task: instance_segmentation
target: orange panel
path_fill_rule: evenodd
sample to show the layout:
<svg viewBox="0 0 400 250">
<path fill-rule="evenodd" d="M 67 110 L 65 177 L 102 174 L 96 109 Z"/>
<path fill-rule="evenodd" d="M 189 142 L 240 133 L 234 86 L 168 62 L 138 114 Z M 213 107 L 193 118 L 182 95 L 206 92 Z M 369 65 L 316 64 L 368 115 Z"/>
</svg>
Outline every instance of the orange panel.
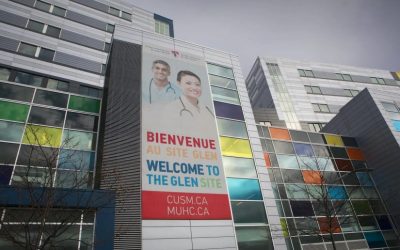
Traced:
<svg viewBox="0 0 400 250">
<path fill-rule="evenodd" d="M 353 160 L 365 160 L 365 157 L 363 153 L 360 149 L 352 148 L 347 148 L 347 152 L 350 159 Z"/>
<path fill-rule="evenodd" d="M 269 130 L 270 130 L 271 138 L 274 139 L 291 140 L 289 133 L 290 132 L 286 129 L 278 128 L 274 128 L 270 127 Z"/>
<path fill-rule="evenodd" d="M 265 152 L 264 154 L 264 158 L 266 165 L 267 168 L 270 168 L 271 167 L 271 163 L 270 159 L 269 154 Z"/>
<path fill-rule="evenodd" d="M 331 217 L 330 219 L 327 217 L 321 217 L 317 219 L 320 227 L 321 233 L 340 233 L 341 231 L 338 221 L 336 217 Z"/>
<path fill-rule="evenodd" d="M 302 170 L 303 178 L 304 178 L 304 182 L 308 184 L 321 184 L 322 182 L 321 173 L 319 171 L 309 170 Z"/>
</svg>

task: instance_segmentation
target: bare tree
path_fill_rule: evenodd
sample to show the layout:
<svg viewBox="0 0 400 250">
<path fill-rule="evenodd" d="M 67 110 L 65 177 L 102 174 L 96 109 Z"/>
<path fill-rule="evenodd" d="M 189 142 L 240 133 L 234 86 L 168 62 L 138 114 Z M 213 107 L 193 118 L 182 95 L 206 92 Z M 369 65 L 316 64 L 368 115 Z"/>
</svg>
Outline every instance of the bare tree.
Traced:
<svg viewBox="0 0 400 250">
<path fill-rule="evenodd" d="M 93 242 L 93 232 L 89 229 L 86 237 L 79 237 L 85 222 L 93 223 L 95 211 L 110 205 L 115 197 L 111 194 L 98 196 L 92 182 L 93 176 L 92 170 L 94 158 L 91 153 L 74 150 L 80 143 L 80 139 L 66 136 L 62 143 L 60 137 L 47 133 L 37 126 L 27 125 L 24 139 L 28 141 L 28 145 L 22 145 L 16 167 L 14 171 L 11 185 L 15 187 L 18 191 L 15 198 L 21 201 L 17 207 L 1 206 L 0 232 L 1 237 L 9 242 L 14 247 L 11 249 L 30 249 L 34 250 L 51 249 L 66 249 L 70 246 L 78 246 L 82 249 L 90 249 L 99 242 Z M 113 175 L 114 183 L 117 183 L 117 176 Z M 109 180 L 109 184 L 112 189 L 112 184 Z"/>
</svg>

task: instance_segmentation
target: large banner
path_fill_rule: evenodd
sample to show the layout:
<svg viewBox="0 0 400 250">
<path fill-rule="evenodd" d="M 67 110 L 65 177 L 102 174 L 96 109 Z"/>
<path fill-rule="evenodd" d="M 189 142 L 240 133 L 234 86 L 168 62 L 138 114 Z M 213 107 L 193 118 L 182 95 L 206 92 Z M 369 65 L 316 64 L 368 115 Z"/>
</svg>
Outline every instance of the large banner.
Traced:
<svg viewBox="0 0 400 250">
<path fill-rule="evenodd" d="M 189 54 L 149 45 L 143 45 L 142 78 L 142 219 L 230 219 L 231 217 L 226 185 L 222 164 L 214 111 L 206 69 L 206 63 L 202 58 Z"/>
</svg>

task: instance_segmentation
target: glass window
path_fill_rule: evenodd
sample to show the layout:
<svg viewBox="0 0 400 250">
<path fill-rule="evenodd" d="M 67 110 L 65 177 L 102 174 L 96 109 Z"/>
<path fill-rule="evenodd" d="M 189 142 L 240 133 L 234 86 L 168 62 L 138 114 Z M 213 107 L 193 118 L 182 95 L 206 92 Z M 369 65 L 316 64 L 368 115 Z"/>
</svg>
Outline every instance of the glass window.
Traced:
<svg viewBox="0 0 400 250">
<path fill-rule="evenodd" d="M 240 139 L 225 137 L 220 137 L 220 141 L 222 153 L 225 156 L 230 156 L 248 158 L 252 158 L 252 154 L 249 141 L 244 139 Z"/>
<path fill-rule="evenodd" d="M 385 102 L 381 102 L 385 110 L 389 112 L 396 112 L 396 113 L 400 112 L 396 105 L 393 103 Z"/>
<path fill-rule="evenodd" d="M 342 139 L 345 146 L 356 147 L 358 147 L 357 140 L 356 142 L 355 138 L 351 137 L 347 137 L 343 136 Z"/>
<path fill-rule="evenodd" d="M 376 77 L 370 77 L 371 83 L 376 84 L 378 84 L 378 81 Z"/>
<path fill-rule="evenodd" d="M 354 210 L 356 214 L 356 215 L 371 214 L 372 214 L 372 210 L 367 200 L 357 201 L 353 200 L 352 203 Z"/>
<path fill-rule="evenodd" d="M 325 144 L 325 142 L 323 138 L 323 135 L 322 134 L 314 133 L 308 133 L 308 135 L 310 139 L 310 141 L 314 143 Z"/>
<path fill-rule="evenodd" d="M 330 155 L 328 148 L 325 146 L 314 145 L 312 146 L 316 156 L 323 157 L 329 157 Z"/>
<path fill-rule="evenodd" d="M 19 165 L 34 166 L 38 166 L 48 168 L 55 168 L 56 166 L 57 159 L 59 150 L 58 148 L 42 147 L 29 145 L 22 145 L 20 151 L 18 158 L 17 164 Z"/>
<path fill-rule="evenodd" d="M 36 92 L 35 97 L 33 102 L 39 104 L 47 105 L 52 106 L 63 108 L 66 108 L 68 100 L 68 95 L 63 94 L 49 91 L 42 90 L 38 89 Z"/>
<path fill-rule="evenodd" d="M 53 6 L 52 14 L 53 13 L 55 15 L 59 16 L 64 17 L 66 12 L 66 9 L 56 6 Z"/>
<path fill-rule="evenodd" d="M 306 91 L 308 94 L 312 94 L 313 92 L 312 88 L 311 87 L 311 86 L 306 85 L 304 86 Z"/>
<path fill-rule="evenodd" d="M 365 199 L 365 196 L 361 188 L 359 187 L 346 186 L 346 190 L 349 195 L 351 199 Z"/>
<path fill-rule="evenodd" d="M 217 101 L 214 101 L 214 105 L 216 114 L 216 116 L 221 117 L 244 121 L 244 117 L 243 112 L 241 106 L 225 103 Z"/>
<path fill-rule="evenodd" d="M 260 139 L 261 141 L 262 148 L 264 152 L 273 152 L 275 151 L 271 140 L 265 139 L 260 138 L 262 139 Z"/>
<path fill-rule="evenodd" d="M 40 124 L 52 126 L 63 127 L 64 119 L 65 115 L 65 111 L 50 109 L 38 107 L 32 107 L 31 110 L 28 122 L 36 124 Z"/>
<path fill-rule="evenodd" d="M 57 171 L 56 186 L 59 187 L 65 188 L 82 189 L 86 189 L 91 188 L 93 176 L 92 172 L 81 171 L 65 170 L 61 170 L 61 169 Z"/>
<path fill-rule="evenodd" d="M 292 140 L 295 141 L 308 142 L 310 141 L 306 132 L 301 131 L 289 130 Z"/>
<path fill-rule="evenodd" d="M 107 24 L 106 27 L 106 31 L 110 33 L 113 33 L 115 28 L 115 26 L 111 24 Z"/>
<path fill-rule="evenodd" d="M 353 171 L 353 167 L 352 166 L 351 161 L 347 160 L 337 159 L 335 161 L 337 167 L 339 171 Z"/>
<path fill-rule="evenodd" d="M 400 120 L 392 120 L 392 124 L 394 128 L 395 131 L 400 132 Z"/>
<path fill-rule="evenodd" d="M 298 216 L 314 216 L 314 212 L 312 207 L 311 202 L 307 201 L 290 201 L 290 204 L 293 212 L 293 216 L 297 217 Z"/>
<path fill-rule="evenodd" d="M 278 163 L 280 168 L 298 169 L 299 169 L 299 167 L 296 156 L 286 155 L 276 155 L 277 157 Z"/>
<path fill-rule="evenodd" d="M 110 5 L 109 9 L 109 13 L 112 15 L 119 17 L 120 10 L 112 7 Z"/>
<path fill-rule="evenodd" d="M 28 23 L 27 28 L 30 30 L 37 32 L 42 33 L 44 28 L 44 23 L 38 22 L 33 20 L 29 20 Z"/>
<path fill-rule="evenodd" d="M 341 231 L 338 220 L 336 217 L 329 217 L 331 218 L 325 217 L 321 217 L 317 219 L 320 229 L 321 233 L 340 233 Z"/>
<path fill-rule="evenodd" d="M 272 250 L 274 249 L 272 241 L 268 227 L 264 227 L 256 226 L 258 227 L 251 226 L 253 227 L 235 227 L 238 244 L 240 250 Z"/>
<path fill-rule="evenodd" d="M 28 88 L 20 86 L 3 83 L 0 82 L 0 98 L 10 99 L 14 100 L 30 102 L 32 98 L 34 90 L 32 88 Z"/>
<path fill-rule="evenodd" d="M 38 58 L 45 61 L 52 61 L 54 56 L 55 51 L 43 48 L 40 48 L 40 52 L 39 53 Z"/>
<path fill-rule="evenodd" d="M 350 75 L 348 74 L 342 74 L 344 80 L 347 81 L 352 81 L 352 79 Z"/>
<path fill-rule="evenodd" d="M 100 95 L 99 90 L 94 88 L 81 85 L 79 87 L 79 94 L 84 95 L 95 97 L 99 97 Z"/>
<path fill-rule="evenodd" d="M 10 77 L 11 71 L 8 69 L 0 67 L 0 80 L 8 81 L 8 80 Z"/>
<path fill-rule="evenodd" d="M 382 78 L 378 78 L 378 83 L 384 85 L 385 84 L 385 80 Z"/>
<path fill-rule="evenodd" d="M 62 149 L 60 152 L 59 158 L 58 167 L 63 169 L 82 170 L 88 170 L 92 171 L 94 167 L 95 161 L 95 153 L 93 152 L 84 151 L 70 150 Z"/>
<path fill-rule="evenodd" d="M 389 230 L 391 231 L 384 231 L 383 234 L 387 244 L 389 245 L 387 246 L 398 246 L 400 245 L 400 241 L 399 238 L 395 232 L 396 231 Z M 399 75 L 400 77 L 400 72 Z"/>
<path fill-rule="evenodd" d="M 290 138 L 290 135 L 287 129 L 277 128 L 270 127 L 269 130 L 270 130 L 270 134 L 272 139 L 288 140 L 292 140 Z"/>
<path fill-rule="evenodd" d="M 336 147 L 329 147 L 332 154 L 332 157 L 337 158 L 343 158 L 347 159 L 349 158 L 345 149 L 344 148 Z"/>
<path fill-rule="evenodd" d="M 223 165 L 225 171 L 225 175 L 229 177 L 233 177 L 252 178 L 257 178 L 255 167 L 253 159 L 240 158 L 230 157 L 224 157 L 226 156 L 222 157 Z"/>
<path fill-rule="evenodd" d="M 219 131 L 219 134 L 222 135 L 236 137 L 248 138 L 246 127 L 244 122 L 235 121 L 231 120 L 217 118 L 217 122 Z"/>
<path fill-rule="evenodd" d="M 69 91 L 69 83 L 67 82 L 62 81 L 54 79 L 48 79 L 47 86 L 47 88 L 63 91 Z"/>
<path fill-rule="evenodd" d="M 303 170 L 301 171 L 304 179 L 304 182 L 308 184 L 322 184 L 323 182 L 324 177 L 321 173 L 320 171 L 308 170 Z"/>
<path fill-rule="evenodd" d="M 68 130 L 64 130 L 63 141 L 63 147 L 68 148 L 80 150 L 94 150 L 96 145 L 96 134 L 91 133 L 83 132 Z"/>
<path fill-rule="evenodd" d="M 379 195 L 374 187 L 362 187 L 363 191 L 366 196 L 366 198 L 371 199 L 378 199 L 380 198 Z"/>
<path fill-rule="evenodd" d="M 216 65 L 214 64 L 207 63 L 208 71 L 211 74 L 219 76 L 226 77 L 233 79 L 234 79 L 234 75 L 232 69 L 230 68 L 225 67 Z"/>
<path fill-rule="evenodd" d="M 306 77 L 314 77 L 313 71 L 311 70 L 305 70 L 305 73 Z"/>
<path fill-rule="evenodd" d="M 262 197 L 260 188 L 258 180 L 250 179 L 228 178 L 226 178 L 228 186 L 229 195 L 231 200 L 262 200 Z"/>
<path fill-rule="evenodd" d="M 20 142 L 22 135 L 24 127 L 24 124 L 9 122 L 0 120 L 0 140 L 15 142 Z"/>
<path fill-rule="evenodd" d="M 98 117 L 96 116 L 82 114 L 70 112 L 68 112 L 65 127 L 75 129 L 82 130 L 97 131 L 98 119 Z"/>
<path fill-rule="evenodd" d="M 313 157 L 301 156 L 297 158 L 301 169 L 312 170 L 327 170 L 323 168 L 326 166 L 323 166 L 316 158 Z"/>
<path fill-rule="evenodd" d="M 4 101 L 0 101 L 0 119 L 15 121 L 25 122 L 29 110 L 29 106 L 28 105 L 13 103 Z"/>
<path fill-rule="evenodd" d="M 360 231 L 360 227 L 356 219 L 352 216 L 346 216 L 344 217 L 339 217 L 339 221 L 343 232 L 356 232 Z"/>
<path fill-rule="evenodd" d="M 341 178 L 341 179 L 345 185 L 359 185 L 359 183 L 356 174 L 353 172 L 340 172 Z"/>
<path fill-rule="evenodd" d="M 44 11 L 49 12 L 50 10 L 51 5 L 45 2 L 38 0 L 37 0 L 35 6 L 36 8 Z"/>
<path fill-rule="evenodd" d="M 310 156 L 314 156 L 313 150 L 310 144 L 297 143 L 293 143 L 295 150 L 297 155 Z"/>
<path fill-rule="evenodd" d="M 299 184 L 287 184 L 285 185 L 286 189 L 286 192 L 289 199 L 308 199 L 308 193 L 305 185 Z"/>
<path fill-rule="evenodd" d="M 240 105 L 240 103 L 238 95 L 236 91 L 234 90 L 226 89 L 213 86 L 211 86 L 213 97 L 214 100 L 219 101 Z"/>
<path fill-rule="evenodd" d="M 40 87 L 42 86 L 43 78 L 43 77 L 22 72 L 17 71 L 16 77 L 15 78 L 15 82 Z"/>
<path fill-rule="evenodd" d="M 301 77 L 305 77 L 306 75 L 304 70 L 302 69 L 298 69 L 298 72 Z"/>
<path fill-rule="evenodd" d="M 376 218 L 378 221 L 379 227 L 380 225 L 381 230 L 388 230 L 392 229 L 392 226 L 388 217 L 389 216 L 383 215 L 381 216 L 376 216 Z"/>
<path fill-rule="evenodd" d="M 61 134 L 62 130 L 58 128 L 53 128 L 41 126 L 33 125 L 27 125 L 23 139 L 23 143 L 28 144 L 33 144 L 43 146 L 59 147 L 61 144 Z"/>
<path fill-rule="evenodd" d="M 374 214 L 386 214 L 386 211 L 381 201 L 379 200 L 371 200 L 369 201 L 373 211 L 374 211 Z"/>
<path fill-rule="evenodd" d="M 81 238 L 80 245 L 80 249 L 83 250 L 87 249 L 91 249 L 94 244 L 93 243 L 93 236 L 94 234 L 93 225 L 86 225 L 88 226 L 83 225 L 82 228 Z M 94 219 L 90 220 L 92 221 L 87 221 L 93 223 Z"/>
<path fill-rule="evenodd" d="M 340 200 L 347 199 L 347 194 L 344 188 L 345 187 L 339 186 L 329 186 L 328 189 L 328 195 L 330 199 L 336 200 Z"/>
<path fill-rule="evenodd" d="M 344 96 L 351 97 L 353 96 L 350 90 L 351 89 L 344 89 Z"/>
<path fill-rule="evenodd" d="M 356 174 L 360 183 L 360 185 L 365 186 L 369 186 L 373 187 L 374 186 L 373 182 L 368 173 L 361 172 L 357 172 Z"/>
<path fill-rule="evenodd" d="M 46 34 L 53 37 L 58 38 L 60 34 L 61 30 L 60 28 L 48 25 L 47 28 L 47 29 L 45 33 Z"/>
<path fill-rule="evenodd" d="M 236 84 L 234 79 L 231 79 L 214 75 L 209 75 L 210 84 L 215 86 L 232 89 L 236 90 L 237 89 Z"/>
<path fill-rule="evenodd" d="M 351 160 L 365 160 L 365 158 L 363 153 L 360 149 L 356 148 L 347 148 L 347 150 L 346 150 L 348 155 Z"/>
<path fill-rule="evenodd" d="M 376 222 L 373 216 L 357 216 L 362 229 L 363 230 L 365 231 L 378 230 L 378 227 Z"/>
<path fill-rule="evenodd" d="M 126 20 L 130 20 L 128 21 L 132 20 L 132 15 L 129 13 L 122 11 L 122 13 L 121 17 Z"/>
<path fill-rule="evenodd" d="M 276 153 L 289 154 L 294 154 L 294 150 L 291 142 L 275 141 L 273 141 L 274 146 L 275 150 Z"/>
<path fill-rule="evenodd" d="M 9 185 L 10 179 L 11 179 L 11 175 L 13 171 L 13 166 L 1 165 L 0 166 L 0 185 Z"/>
<path fill-rule="evenodd" d="M 375 232 L 365 232 L 364 234 L 367 241 L 370 248 L 377 248 L 386 247 L 386 245 L 383 237 L 381 232 L 377 231 Z"/>
<path fill-rule="evenodd" d="M 28 185 L 28 183 L 33 186 L 50 186 L 51 183 L 54 176 L 54 172 L 50 172 L 49 168 L 24 167 L 20 166 L 16 166 L 12 180 L 12 185 L 17 185 L 24 186 Z"/>
<path fill-rule="evenodd" d="M 281 169 L 282 175 L 283 178 L 285 183 L 302 183 L 304 182 L 301 174 L 301 171 L 289 169 Z M 276 172 L 279 171 L 279 169 L 275 169 L 278 171 L 274 171 L 274 173 L 278 173 Z"/>
<path fill-rule="evenodd" d="M 263 126 L 261 126 L 257 125 L 257 128 L 259 136 L 262 137 L 270 138 L 270 135 L 267 127 Z"/>
<path fill-rule="evenodd" d="M 0 154 L 0 163 L 5 164 L 14 164 L 16 156 L 18 151 L 19 145 L 17 144 L 6 143 L 0 142 L 0 149 L 1 147 Z"/>
<path fill-rule="evenodd" d="M 77 96 L 72 96 L 71 94 L 69 105 L 69 109 L 77 110 L 95 113 L 98 113 L 100 109 L 100 101 L 95 99 L 88 98 Z"/>
<path fill-rule="evenodd" d="M 327 134 L 324 134 L 326 141 L 327 144 L 329 145 L 340 146 L 344 146 L 344 144 L 340 136 Z"/>
<path fill-rule="evenodd" d="M 263 223 L 267 224 L 266 211 L 265 213 L 264 203 L 262 202 L 250 201 L 232 201 L 231 203 L 232 211 L 235 223 Z"/>
<path fill-rule="evenodd" d="M 34 57 L 36 53 L 38 47 L 34 45 L 29 44 L 21 42 L 19 48 L 18 47 L 18 52 L 24 55 L 25 55 L 29 56 Z"/>
</svg>

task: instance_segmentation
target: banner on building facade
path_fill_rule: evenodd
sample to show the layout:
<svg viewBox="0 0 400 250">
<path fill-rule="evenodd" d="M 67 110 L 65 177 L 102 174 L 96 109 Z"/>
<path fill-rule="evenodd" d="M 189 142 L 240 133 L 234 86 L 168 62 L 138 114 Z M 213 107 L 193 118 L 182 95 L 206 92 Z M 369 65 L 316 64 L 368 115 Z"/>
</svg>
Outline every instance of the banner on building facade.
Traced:
<svg viewBox="0 0 400 250">
<path fill-rule="evenodd" d="M 178 51 L 172 51 L 168 49 L 149 45 L 143 45 L 142 68 L 142 219 L 230 219 L 231 215 L 219 144 L 214 111 L 206 69 L 206 64 L 203 58 Z"/>
</svg>

